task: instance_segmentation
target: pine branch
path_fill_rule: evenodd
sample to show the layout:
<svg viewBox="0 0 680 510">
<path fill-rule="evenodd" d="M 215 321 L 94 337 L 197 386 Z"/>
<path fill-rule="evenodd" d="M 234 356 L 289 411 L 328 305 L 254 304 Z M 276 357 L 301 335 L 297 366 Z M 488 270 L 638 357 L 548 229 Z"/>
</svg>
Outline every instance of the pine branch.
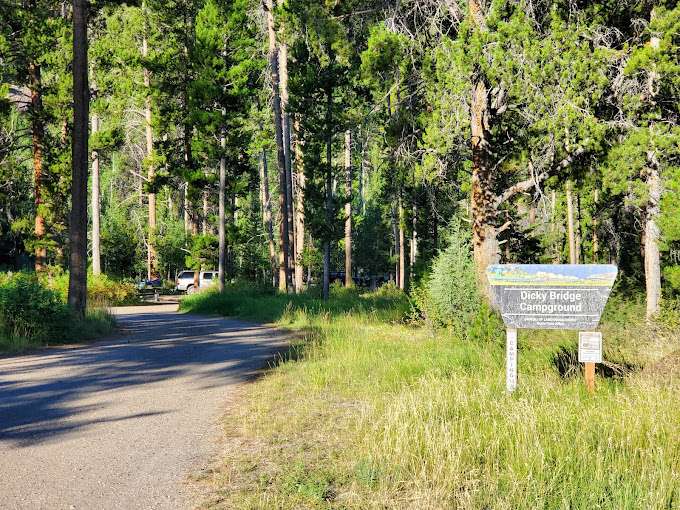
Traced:
<svg viewBox="0 0 680 510">
<path fill-rule="evenodd" d="M 495 202 L 495 206 L 498 207 L 517 194 L 525 192 L 535 187 L 537 187 L 545 180 L 552 175 L 553 172 L 547 170 L 537 175 L 533 175 L 525 180 L 515 184 L 498 196 Z M 553 170 L 563 169 L 570 165 L 576 158 L 585 152 L 584 147 L 580 147 L 556 164 Z"/>
</svg>

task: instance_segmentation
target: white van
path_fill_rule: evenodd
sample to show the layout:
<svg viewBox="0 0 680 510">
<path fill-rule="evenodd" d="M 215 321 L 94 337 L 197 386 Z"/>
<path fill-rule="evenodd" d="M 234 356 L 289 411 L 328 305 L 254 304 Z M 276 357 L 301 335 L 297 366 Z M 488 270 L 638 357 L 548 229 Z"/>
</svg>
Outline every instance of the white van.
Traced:
<svg viewBox="0 0 680 510">
<path fill-rule="evenodd" d="M 185 292 L 190 294 L 198 290 L 206 288 L 214 284 L 218 278 L 218 271 L 201 271 L 199 275 L 199 288 L 195 290 L 194 285 L 195 270 L 183 270 L 177 277 L 175 290 L 179 292 Z"/>
</svg>

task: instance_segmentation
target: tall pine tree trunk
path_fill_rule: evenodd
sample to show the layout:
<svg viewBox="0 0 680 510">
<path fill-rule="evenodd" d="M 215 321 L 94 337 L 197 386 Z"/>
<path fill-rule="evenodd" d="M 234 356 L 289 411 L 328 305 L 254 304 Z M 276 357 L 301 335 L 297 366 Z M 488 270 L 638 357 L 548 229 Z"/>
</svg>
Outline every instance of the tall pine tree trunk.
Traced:
<svg viewBox="0 0 680 510">
<path fill-rule="evenodd" d="M 226 161 L 224 152 L 226 147 L 225 129 L 223 125 L 221 132 L 220 139 L 220 146 L 222 150 L 220 155 L 219 170 L 218 224 L 219 247 L 218 260 L 218 278 L 219 292 L 223 293 L 225 289 L 226 255 L 227 251 L 226 236 L 226 216 L 225 211 L 226 177 Z M 225 113 L 223 109 L 223 118 Z"/>
<path fill-rule="evenodd" d="M 400 262 L 399 258 L 400 248 L 400 241 L 398 224 L 397 211 L 393 203 L 391 210 L 391 218 L 392 230 L 394 242 L 394 251 L 392 255 L 396 257 L 395 268 L 395 279 L 394 281 L 396 286 L 399 287 L 400 283 Z"/>
<path fill-rule="evenodd" d="M 293 189 L 293 180 L 291 146 L 291 127 L 290 116 L 288 110 L 289 95 L 288 88 L 288 45 L 284 42 L 280 42 L 278 47 L 279 59 L 280 94 L 281 100 L 281 118 L 283 134 L 286 180 L 286 204 L 288 228 L 288 250 L 289 273 L 292 273 L 294 269 L 295 251 L 295 231 Z M 277 0 L 278 7 L 283 7 L 285 0 Z M 281 32 L 284 32 L 284 27 L 281 27 Z"/>
<path fill-rule="evenodd" d="M 345 286 L 350 288 L 353 284 L 352 273 L 352 184 L 353 178 L 352 174 L 351 153 L 351 133 L 348 129 L 345 133 L 345 166 L 346 188 L 347 201 L 345 204 L 345 227 L 344 231 L 345 237 Z"/>
<path fill-rule="evenodd" d="M 410 249 L 410 266 L 409 270 L 412 275 L 413 273 L 417 258 L 418 252 L 417 224 L 417 207 L 415 202 L 412 207 L 412 233 Z"/>
<path fill-rule="evenodd" d="M 574 197 L 575 231 L 575 236 L 576 256 L 577 264 L 582 264 L 582 247 L 581 224 L 581 208 L 580 195 L 577 190 Z"/>
<path fill-rule="evenodd" d="M 471 204 L 473 251 L 478 285 L 483 295 L 491 302 L 491 296 L 486 274 L 487 266 L 500 262 L 500 248 L 497 236 L 497 231 L 493 223 L 495 210 L 493 204 L 495 199 L 492 188 L 492 174 L 493 170 L 488 157 L 490 138 L 490 114 L 488 92 L 487 86 L 481 69 L 477 69 L 472 82 L 472 93 L 470 114 L 471 120 L 472 178 L 471 189 Z M 479 0 L 469 0 L 468 4 L 471 17 L 477 31 L 486 31 L 485 17 Z"/>
<path fill-rule="evenodd" d="M 405 214 L 401 192 L 398 201 L 398 224 L 399 246 L 398 254 L 399 258 L 398 265 L 399 263 L 399 289 L 405 290 L 407 285 L 406 266 L 405 260 L 406 256 L 405 221 Z"/>
<path fill-rule="evenodd" d="M 579 260 L 577 246 L 577 242 L 575 228 L 575 217 L 574 208 L 573 189 L 573 185 L 571 181 L 568 181 L 566 185 L 567 219 L 567 232 L 568 238 L 569 258 L 570 264 L 578 264 Z"/>
<path fill-rule="evenodd" d="M 648 165 L 646 182 L 649 194 L 648 203 L 645 210 L 644 241 L 644 252 L 646 295 L 646 313 L 648 319 L 660 312 L 661 292 L 661 275 L 659 245 L 660 231 L 658 226 L 663 188 L 659 163 L 656 157 L 654 146 L 654 122 L 649 125 L 649 134 L 650 146 L 647 153 L 647 161 Z M 655 68 L 649 74 L 648 92 L 653 101 L 657 91 L 657 83 L 660 75 Z M 660 37 L 655 35 L 650 41 L 650 46 L 654 51 L 658 51 L 660 44 Z M 657 15 L 654 9 L 651 14 L 652 21 Z"/>
<path fill-rule="evenodd" d="M 183 186 L 183 194 L 182 198 L 183 206 L 183 214 L 184 228 L 185 236 L 189 234 L 191 226 L 191 215 L 189 195 L 189 182 L 184 182 L 182 188 Z"/>
<path fill-rule="evenodd" d="M 599 203 L 599 189 L 594 189 L 594 207 L 592 223 L 592 258 L 593 263 L 599 263 L 599 218 L 598 220 L 599 213 L 598 209 Z"/>
<path fill-rule="evenodd" d="M 209 203 L 208 190 L 204 189 L 202 193 L 202 225 L 201 230 L 203 235 L 207 235 L 209 232 L 209 224 L 208 220 L 209 210 Z"/>
<path fill-rule="evenodd" d="M 361 160 L 360 168 L 359 185 L 359 190 L 360 206 L 362 214 L 366 213 L 365 187 L 366 171 L 368 164 L 368 158 L 367 149 L 368 141 L 365 137 L 362 141 Z"/>
<path fill-rule="evenodd" d="M 42 210 L 43 198 L 43 160 L 44 128 L 41 69 L 38 64 L 31 62 L 28 68 L 31 103 L 30 110 L 31 122 L 33 168 L 33 177 L 35 209 L 34 234 L 36 242 L 35 255 L 35 271 L 39 272 L 44 270 L 46 262 L 46 249 L 44 244 L 46 231 L 44 218 Z"/>
<path fill-rule="evenodd" d="M 279 290 L 288 291 L 289 275 L 289 231 L 288 212 L 286 159 L 284 145 L 280 88 L 279 57 L 277 46 L 272 7 L 272 0 L 265 0 L 264 4 L 267 23 L 269 42 L 269 59 L 272 87 L 272 103 L 277 151 L 277 161 L 279 169 L 279 206 L 281 218 L 280 227 L 279 281 Z"/>
<path fill-rule="evenodd" d="M 263 148 L 260 160 L 260 175 L 261 199 L 263 212 L 262 215 L 267 236 L 272 276 L 272 283 L 275 288 L 278 283 L 278 268 L 273 231 L 271 201 L 269 189 L 269 180 L 266 153 Z"/>
<path fill-rule="evenodd" d="M 148 160 L 147 177 L 149 187 L 148 198 L 148 228 L 147 251 L 147 274 L 149 279 L 154 278 L 158 272 L 157 265 L 157 255 L 155 247 L 155 238 L 157 225 L 156 202 L 156 198 L 154 181 L 155 177 L 155 166 Z M 145 124 L 146 154 L 147 158 L 151 158 L 153 154 L 153 137 L 152 124 L 151 101 L 150 70 L 144 65 L 143 72 L 143 76 L 145 91 Z M 142 2 L 142 7 L 144 19 L 142 46 L 142 56 L 145 61 L 148 56 L 148 47 L 146 13 L 146 2 Z"/>
<path fill-rule="evenodd" d="M 81 317 L 85 315 L 87 300 L 87 221 L 88 147 L 89 98 L 88 77 L 88 43 L 87 39 L 88 9 L 88 0 L 73 0 L 73 106 L 74 116 L 72 138 L 72 173 L 71 194 L 72 204 L 69 229 L 70 247 L 70 264 L 68 304 L 77 316 Z"/>
<path fill-rule="evenodd" d="M 303 290 L 304 284 L 304 269 L 302 260 L 304 251 L 305 239 L 305 215 L 304 206 L 306 181 L 304 163 L 303 142 L 301 138 L 301 129 L 299 117 L 295 119 L 295 131 L 296 135 L 295 144 L 295 153 L 297 185 L 296 201 L 295 228 L 296 241 L 295 242 L 295 291 L 299 293 Z"/>
<path fill-rule="evenodd" d="M 185 167 L 190 174 L 193 168 L 192 137 L 193 127 L 188 124 L 184 125 L 183 143 Z M 197 208 L 193 207 L 191 203 L 189 191 L 190 183 L 187 181 L 185 195 L 185 205 L 191 233 L 193 235 L 197 235 L 199 230 L 198 217 L 198 213 Z"/>
<path fill-rule="evenodd" d="M 553 263 L 557 264 L 561 263 L 562 257 L 562 244 L 561 235 L 559 235 L 560 226 L 558 225 L 557 210 L 557 194 L 556 190 L 552 190 L 550 203 L 551 207 L 551 221 L 550 228 L 552 237 L 553 259 Z"/>
<path fill-rule="evenodd" d="M 661 276 L 659 243 L 660 233 L 658 222 L 662 192 L 662 182 L 658 163 L 652 151 L 648 155 L 648 162 L 647 185 L 649 192 L 649 197 L 645 212 L 644 235 L 644 253 L 646 296 L 646 314 L 649 319 L 660 311 L 661 291 Z"/>
<path fill-rule="evenodd" d="M 100 229 L 100 207 L 101 203 L 100 196 L 100 167 L 99 154 L 97 150 L 92 150 L 92 194 L 91 198 L 92 228 L 92 271 L 95 276 L 101 274 L 101 252 Z M 99 117 L 95 112 L 91 119 L 91 130 L 93 134 L 98 132 L 99 128 Z"/>
<path fill-rule="evenodd" d="M 327 103 L 326 106 L 326 165 L 325 188 L 325 210 L 326 222 L 330 227 L 332 220 L 333 184 L 332 159 L 332 108 L 333 104 L 332 89 L 327 85 L 326 94 Z M 324 300 L 328 300 L 330 296 L 330 275 L 331 253 L 331 242 L 330 233 L 326 233 L 323 243 L 323 274 L 322 295 Z"/>
</svg>

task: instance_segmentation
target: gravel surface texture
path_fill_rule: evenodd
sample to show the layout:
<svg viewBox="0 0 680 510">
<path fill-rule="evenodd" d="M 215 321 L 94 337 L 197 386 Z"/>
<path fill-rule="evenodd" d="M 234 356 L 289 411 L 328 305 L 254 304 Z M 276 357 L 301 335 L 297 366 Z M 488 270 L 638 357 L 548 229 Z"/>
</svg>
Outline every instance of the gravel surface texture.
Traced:
<svg viewBox="0 0 680 510">
<path fill-rule="evenodd" d="M 238 385 L 250 379 L 285 346 L 285 337 L 282 332 L 236 320 L 179 314 L 175 304 L 114 309 L 122 332 L 111 339 L 88 345 L 44 349 L 28 355 L 0 358 L 0 509 L 172 509 L 191 508 L 197 494 L 187 478 L 206 466 L 217 452 L 221 430 L 218 422 Z"/>
</svg>

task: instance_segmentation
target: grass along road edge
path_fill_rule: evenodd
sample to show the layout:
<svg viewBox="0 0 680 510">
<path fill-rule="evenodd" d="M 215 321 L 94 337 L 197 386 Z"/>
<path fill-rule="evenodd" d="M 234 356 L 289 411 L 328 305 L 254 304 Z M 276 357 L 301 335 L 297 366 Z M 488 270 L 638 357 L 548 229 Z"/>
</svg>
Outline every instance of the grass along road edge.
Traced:
<svg viewBox="0 0 680 510">
<path fill-rule="evenodd" d="M 290 356 L 247 390 L 243 404 L 225 419 L 230 445 L 220 468 L 206 477 L 213 491 L 204 508 L 586 508 L 677 508 L 680 503 L 680 393 L 672 380 L 656 377 L 644 370 L 631 371 L 624 377 L 599 377 L 596 395 L 587 395 L 579 371 L 559 371 L 560 356 L 575 349 L 576 335 L 572 332 L 520 332 L 520 388 L 511 396 L 504 392 L 504 356 L 502 327 L 496 318 L 482 314 L 470 324 L 465 334 L 437 331 L 402 321 L 409 308 L 405 296 L 390 289 L 374 294 L 335 288 L 330 303 L 324 304 L 312 294 L 286 296 L 238 286 L 221 296 L 207 292 L 183 301 L 182 309 L 266 320 L 299 332 Z M 645 325 L 640 304 L 613 299 L 604 320 L 605 357 L 611 365 L 643 368 L 678 347 L 677 331 L 666 325 Z"/>
</svg>

